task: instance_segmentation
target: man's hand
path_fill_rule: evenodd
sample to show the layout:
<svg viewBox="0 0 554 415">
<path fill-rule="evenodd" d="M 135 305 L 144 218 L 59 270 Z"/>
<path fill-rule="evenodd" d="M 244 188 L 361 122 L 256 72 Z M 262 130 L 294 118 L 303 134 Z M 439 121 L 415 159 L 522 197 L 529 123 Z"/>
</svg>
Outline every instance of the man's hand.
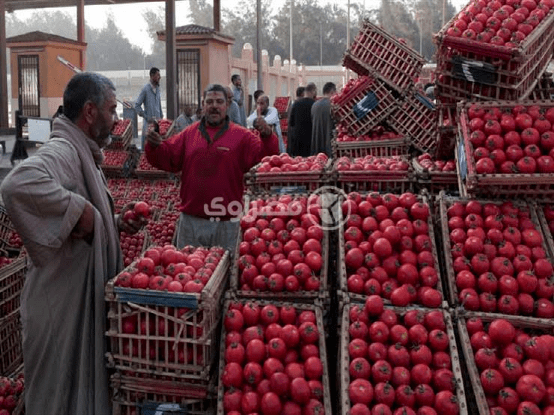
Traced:
<svg viewBox="0 0 554 415">
<path fill-rule="evenodd" d="M 161 135 L 155 131 L 151 130 L 147 132 L 146 140 L 149 144 L 155 148 L 159 146 L 162 143 L 163 139 Z"/>
<path fill-rule="evenodd" d="M 134 234 L 141 230 L 147 223 L 147 219 L 141 216 L 131 215 L 131 219 L 124 220 L 125 213 L 134 209 L 135 202 L 131 202 L 126 205 L 122 208 L 121 212 L 118 218 L 117 225 L 120 232 L 125 232 L 129 234 Z"/>
<path fill-rule="evenodd" d="M 75 239 L 83 239 L 90 244 L 93 238 L 94 228 L 94 210 L 91 204 L 87 202 L 83 211 L 78 221 L 71 232 L 70 236 Z"/>
<path fill-rule="evenodd" d="M 272 132 L 273 132 L 271 126 L 267 123 L 263 117 L 258 116 L 254 121 L 253 123 L 253 127 L 260 132 L 260 135 L 264 138 L 271 136 Z"/>
</svg>

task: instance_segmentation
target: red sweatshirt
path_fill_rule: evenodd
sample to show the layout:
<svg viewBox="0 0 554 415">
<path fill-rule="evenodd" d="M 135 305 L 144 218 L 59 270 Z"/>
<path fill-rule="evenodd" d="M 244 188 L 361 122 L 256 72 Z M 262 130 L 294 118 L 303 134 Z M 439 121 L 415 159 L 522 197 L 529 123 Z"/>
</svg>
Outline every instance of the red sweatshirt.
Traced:
<svg viewBox="0 0 554 415">
<path fill-rule="evenodd" d="M 237 215 L 237 201 L 241 207 L 244 187 L 243 176 L 266 155 L 279 154 L 278 141 L 276 134 L 262 140 L 253 132 L 239 125 L 227 121 L 223 127 L 212 128 L 201 121 L 193 124 L 178 134 L 168 139 L 156 148 L 147 143 L 145 150 L 148 161 L 156 168 L 172 172 L 181 172 L 181 211 L 187 214 L 203 218 L 218 217 L 228 219 Z"/>
</svg>

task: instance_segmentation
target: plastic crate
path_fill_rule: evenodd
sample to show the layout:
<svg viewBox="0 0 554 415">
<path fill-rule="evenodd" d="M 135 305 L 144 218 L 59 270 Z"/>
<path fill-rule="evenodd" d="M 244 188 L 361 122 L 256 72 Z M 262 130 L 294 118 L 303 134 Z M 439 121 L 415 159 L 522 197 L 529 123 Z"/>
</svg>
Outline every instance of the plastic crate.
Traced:
<svg viewBox="0 0 554 415">
<path fill-rule="evenodd" d="M 107 282 L 105 298 L 107 303 L 109 326 L 106 334 L 111 344 L 111 351 L 107 353 L 109 365 L 121 373 L 138 376 L 142 379 L 160 380 L 192 381 L 203 386 L 207 393 L 211 368 L 216 360 L 217 325 L 221 315 L 222 298 L 227 282 L 227 274 L 230 254 L 226 252 L 201 293 L 184 293 L 126 288 L 114 286 L 115 278 Z M 135 331 L 129 334 L 123 327 L 128 318 L 135 323 Z"/>
<path fill-rule="evenodd" d="M 410 191 L 415 183 L 415 177 L 408 158 L 404 156 L 399 156 L 404 162 L 408 164 L 408 170 L 401 171 L 381 170 L 360 170 L 356 171 L 338 170 L 337 166 L 341 159 L 336 160 L 333 166 L 333 176 L 337 187 L 347 192 L 356 191 L 364 192 L 371 191 L 401 193 Z"/>
<path fill-rule="evenodd" d="M 240 283 L 240 275 L 239 262 L 241 257 L 240 250 L 240 245 L 243 240 L 244 230 L 240 228 L 234 257 L 236 259 L 231 268 L 231 292 L 238 298 L 267 300 L 278 301 L 289 301 L 307 303 L 312 303 L 318 299 L 324 302 L 329 302 L 329 281 L 328 260 L 330 253 L 330 236 L 328 231 L 323 225 L 323 238 L 321 242 L 321 249 L 322 267 L 317 276 L 320 282 L 319 290 L 315 291 L 301 290 L 294 292 L 290 292 L 283 290 L 282 292 L 243 290 Z M 250 211 L 251 201 L 256 199 L 273 200 L 278 196 L 266 194 L 246 194 L 244 203 L 246 215 Z M 281 217 L 286 223 L 289 219 L 299 216 L 280 213 L 273 216 L 274 217 Z M 317 191 L 320 196 L 325 197 L 326 186 Z M 294 201 L 297 196 L 307 198 L 307 194 L 302 193 L 294 195 L 291 195 Z M 259 213 L 269 221 L 272 219 L 272 214 Z M 286 278 L 287 274 L 282 277 Z"/>
<path fill-rule="evenodd" d="M 468 202 L 475 199 L 453 197 L 442 193 L 437 200 L 441 229 L 441 237 L 444 256 L 445 280 L 449 296 L 449 302 L 452 307 L 463 307 L 458 298 L 459 291 L 456 282 L 456 275 L 454 269 L 454 261 L 451 253 L 453 248 L 450 238 L 450 231 L 448 223 L 448 208 L 458 202 L 465 206 Z M 525 201 L 521 200 L 512 201 L 513 206 L 523 211 L 527 211 L 535 229 L 541 234 L 543 239 L 542 248 L 548 253 L 547 238 L 542 231 L 541 225 L 535 209 Z M 496 200 L 486 200 L 476 199 L 483 205 L 487 203 L 501 206 L 503 202 Z M 480 275 L 475 274 L 476 280 Z M 531 293 L 535 300 L 538 298 Z M 517 274 L 514 270 L 514 279 Z M 477 294 L 481 292 L 476 288 Z M 498 300 L 500 294 L 496 294 Z M 497 254 L 498 258 L 503 255 Z M 486 233 L 488 228 L 484 228 Z"/>
<path fill-rule="evenodd" d="M 349 292 L 348 285 L 348 277 L 350 276 L 347 271 L 345 260 L 346 251 L 345 250 L 345 240 L 344 235 L 345 229 L 340 228 L 338 238 L 337 267 L 337 273 L 340 289 L 344 298 L 349 301 L 364 303 L 369 295 L 358 293 Z M 433 266 L 437 273 L 438 281 L 435 289 L 441 293 L 443 299 L 441 307 L 446 306 L 446 295 L 441 278 L 441 271 L 439 263 L 439 251 L 436 244 L 435 234 L 431 211 L 431 206 L 427 197 L 419 195 L 417 200 L 424 203 L 429 206 L 430 212 L 427 222 L 428 228 L 428 235 L 432 245 L 431 250 L 434 260 Z M 339 216 L 339 221 L 345 224 L 347 223 L 341 210 Z M 383 298 L 384 304 L 391 305 L 390 299 Z M 418 272 L 422 267 L 418 265 Z M 396 252 L 393 246 L 393 254 Z M 396 279 L 396 277 L 390 277 L 388 278 Z M 411 215 L 408 219 L 412 220 Z"/>
<path fill-rule="evenodd" d="M 541 204 L 532 203 L 531 206 L 534 210 L 536 214 L 539 221 L 548 251 L 547 250 L 549 257 L 554 264 L 554 239 L 549 222 L 544 212 L 546 205 L 541 203 Z"/>
<path fill-rule="evenodd" d="M 12 245 L 11 240 L 12 235 L 17 232 L 16 231 L 12 222 L 9 217 L 7 212 L 4 206 L 0 204 L 0 250 L 3 250 L 9 256 L 16 256 L 20 254 L 23 246 L 18 246 Z"/>
<path fill-rule="evenodd" d="M 520 173 L 515 174 L 477 174 L 476 169 L 476 164 L 473 156 L 474 150 L 473 146 L 469 139 L 469 119 L 467 113 L 469 107 L 472 103 L 461 102 L 458 106 L 459 118 L 459 133 L 457 139 L 456 153 L 458 172 L 460 176 L 460 192 L 462 196 L 507 197 L 521 198 L 530 197 L 542 200 L 554 200 L 554 175 L 545 173 L 524 174 Z M 554 101 L 524 101 L 520 102 L 504 101 L 497 102 L 482 102 L 478 104 L 486 110 L 495 107 L 501 110 L 510 110 L 517 105 L 530 106 L 537 105 L 545 109 L 554 107 Z"/>
<path fill-rule="evenodd" d="M 14 260 L 11 263 L 0 268 L 0 315 L 2 319 L 19 312 L 20 302 L 20 296 L 24 285 L 27 268 L 27 258 L 23 256 Z"/>
<path fill-rule="evenodd" d="M 435 152 L 437 144 L 437 112 L 434 104 L 425 97 L 417 92 L 411 92 L 406 95 L 404 99 L 390 115 L 387 119 L 388 124 L 397 131 L 410 139 L 412 145 L 416 148 L 424 152 Z"/>
<path fill-rule="evenodd" d="M 256 164 L 249 172 L 245 174 L 244 178 L 247 190 L 253 193 L 268 192 L 282 193 L 283 192 L 299 192 L 314 191 L 318 188 L 328 183 L 330 179 L 330 169 L 332 164 L 332 160 L 328 159 L 324 167 L 320 170 L 277 172 L 259 172 L 257 171 L 262 163 Z"/>
<path fill-rule="evenodd" d="M 182 386 L 177 382 L 160 381 L 156 383 L 141 379 L 126 379 L 118 374 L 113 374 L 110 380 L 110 385 L 113 391 L 112 405 L 113 415 L 153 415 L 162 414 L 185 415 L 211 415 L 215 414 L 216 401 L 210 396 L 204 398 L 191 398 L 184 395 Z"/>
<path fill-rule="evenodd" d="M 279 307 L 288 306 L 294 307 L 298 313 L 305 311 L 311 311 L 315 313 L 316 319 L 316 324 L 319 334 L 319 339 L 317 343 L 319 354 L 323 368 L 323 373 L 321 381 L 323 388 L 323 393 L 322 402 L 324 411 L 320 413 L 332 414 L 330 384 L 327 351 L 325 339 L 325 328 L 321 306 L 316 303 L 308 304 L 304 304 L 281 302 L 260 301 L 241 299 L 234 299 L 232 302 L 238 302 L 244 305 L 249 302 L 253 302 L 262 307 L 269 304 Z M 223 401 L 225 390 L 222 380 L 222 376 L 225 368 L 225 345 L 226 331 L 223 324 L 222 329 L 219 356 L 220 354 L 219 367 L 217 403 L 217 415 L 223 415 L 225 414 Z M 225 302 L 224 310 L 227 311 L 231 303 L 231 300 Z"/>
<path fill-rule="evenodd" d="M 398 138 L 398 139 L 367 141 L 338 141 L 335 139 L 332 140 L 333 158 L 336 159 L 344 156 L 353 158 L 358 157 L 363 157 L 367 155 L 373 155 L 379 157 L 386 157 L 398 155 L 407 156 L 409 155 L 410 140 L 406 138 Z"/>
<path fill-rule="evenodd" d="M 338 101 L 332 102 L 331 108 L 333 116 L 338 124 L 343 125 L 350 135 L 364 135 L 388 117 L 397 107 L 400 96 L 382 81 L 376 78 L 369 77 L 365 77 L 362 82 L 352 89 Z"/>
<path fill-rule="evenodd" d="M 470 343 L 470 337 L 467 330 L 466 324 L 467 320 L 474 317 L 479 318 L 485 323 L 489 323 L 498 318 L 498 315 L 491 315 L 486 313 L 469 312 L 458 315 L 457 322 L 457 328 L 460 339 L 460 347 L 462 350 L 464 358 L 465 368 L 468 374 L 470 392 L 474 398 L 472 404 L 474 410 L 470 413 L 481 415 L 490 415 L 490 411 L 480 378 L 480 373 L 475 363 L 475 356 Z M 542 334 L 554 334 L 554 324 L 551 319 L 541 319 L 517 316 L 510 316 L 502 315 L 502 318 L 508 320 L 516 329 L 521 329 L 529 333 Z"/>
<path fill-rule="evenodd" d="M 344 55 L 342 65 L 361 75 L 369 75 L 374 74 L 401 93 L 412 87 L 414 80 L 418 78 L 426 59 L 414 50 L 374 24 L 368 19 L 364 19 L 360 31 Z"/>
<path fill-rule="evenodd" d="M 541 22 L 520 44 L 517 48 L 510 48 L 447 35 L 447 31 L 455 22 L 457 14 L 448 22 L 434 38 L 438 46 L 437 57 L 437 77 L 436 94 L 443 103 L 455 103 L 460 100 L 517 100 L 527 98 L 531 93 L 550 62 L 554 43 L 554 11 L 552 10 Z"/>
<path fill-rule="evenodd" d="M 355 303 L 345 304 L 342 312 L 340 328 L 339 353 L 339 357 L 338 361 L 339 369 L 338 375 L 339 381 L 339 389 L 340 409 L 338 413 L 342 415 L 349 415 L 351 408 L 351 401 L 349 395 L 350 373 L 349 375 L 350 358 L 348 348 L 350 342 L 349 329 L 351 323 L 349 313 L 350 309 Z M 453 393 L 457 397 L 460 415 L 469 415 L 465 389 L 462 376 L 463 376 L 462 368 L 453 326 L 452 319 L 448 311 L 444 310 L 440 310 L 443 316 L 449 341 L 449 345 L 446 351 L 449 354 L 451 362 L 451 370 L 455 379 L 455 389 Z M 393 310 L 400 320 L 410 310 L 418 310 L 425 314 L 434 310 L 417 307 L 418 308 L 411 307 L 405 308 L 385 306 L 385 310 Z M 392 412 L 397 407 L 396 405 L 390 408 Z M 370 323 L 374 321 L 370 319 Z"/>
<path fill-rule="evenodd" d="M 10 376 L 23 364 L 22 343 L 22 337 L 20 316 L 19 312 L 10 314 L 9 316 L 0 319 L 0 376 Z"/>
</svg>

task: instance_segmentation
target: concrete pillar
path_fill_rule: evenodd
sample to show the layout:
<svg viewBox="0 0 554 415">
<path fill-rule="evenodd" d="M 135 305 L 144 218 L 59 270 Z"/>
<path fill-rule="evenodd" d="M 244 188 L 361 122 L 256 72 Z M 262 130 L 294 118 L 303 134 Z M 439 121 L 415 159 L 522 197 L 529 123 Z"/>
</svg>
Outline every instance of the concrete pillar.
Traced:
<svg viewBox="0 0 554 415">
<path fill-rule="evenodd" d="M 175 119 L 178 115 L 176 85 L 177 76 L 176 61 L 176 46 L 175 23 L 175 0 L 166 0 L 166 17 L 165 21 L 166 31 L 166 79 L 167 101 L 167 114 L 164 116 L 169 119 Z"/>
</svg>

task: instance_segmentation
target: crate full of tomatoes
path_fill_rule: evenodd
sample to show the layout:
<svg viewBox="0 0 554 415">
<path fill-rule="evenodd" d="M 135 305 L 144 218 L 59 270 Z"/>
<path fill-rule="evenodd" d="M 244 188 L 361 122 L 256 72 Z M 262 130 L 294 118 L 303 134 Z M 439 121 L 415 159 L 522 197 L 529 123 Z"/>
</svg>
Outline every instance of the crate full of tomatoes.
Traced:
<svg viewBox="0 0 554 415">
<path fill-rule="evenodd" d="M 156 168 L 149 163 L 146 156 L 146 152 L 141 152 L 136 165 L 132 173 L 139 178 L 146 179 L 168 179 L 171 175 L 170 173 Z"/>
<path fill-rule="evenodd" d="M 356 79 L 350 79 L 342 89 L 336 94 L 331 97 L 331 108 L 333 116 L 337 124 L 343 126 L 346 131 L 353 136 L 366 134 L 383 121 L 397 108 L 399 95 L 381 80 L 371 76 L 361 76 Z"/>
<path fill-rule="evenodd" d="M 554 103 L 550 101 L 525 101 L 520 103 L 503 101 L 499 102 L 463 103 L 458 106 L 460 131 L 457 150 L 458 169 L 465 194 L 472 195 L 531 197 L 542 199 L 554 199 Z"/>
<path fill-rule="evenodd" d="M 441 195 L 439 202 L 442 240 L 450 305 L 462 307 L 466 310 L 509 315 L 518 315 L 548 318 L 554 317 L 554 306 L 552 302 L 554 291 L 551 281 L 553 274 L 553 265 L 538 218 L 534 209 L 523 201 L 492 201 L 457 198 Z"/>
<path fill-rule="evenodd" d="M 384 127 L 378 125 L 378 130 L 383 133 L 372 132 L 370 135 L 353 137 L 348 135 L 343 132 L 338 132 L 331 142 L 333 153 L 333 158 L 348 157 L 363 157 L 367 155 L 383 156 L 396 155 L 408 155 L 410 143 L 409 139 L 394 132 L 390 131 L 384 131 Z"/>
<path fill-rule="evenodd" d="M 413 80 L 417 79 L 425 62 L 425 58 L 412 49 L 402 40 L 394 37 L 368 19 L 364 19 L 359 32 L 346 52 L 343 59 L 343 65 L 360 75 L 376 74 L 400 93 L 404 92 L 413 86 Z"/>
<path fill-rule="evenodd" d="M 347 195 L 347 199 L 341 204 L 340 221 L 343 225 L 339 232 L 337 273 L 342 294 L 350 300 L 362 302 L 372 295 L 380 296 L 387 304 L 402 307 L 416 304 L 431 308 L 442 307 L 444 298 L 432 220 L 428 199 L 407 192 L 400 195 L 372 193 L 364 194 L 354 192 Z"/>
<path fill-rule="evenodd" d="M 479 2 L 471 2 L 448 22 L 435 37 L 438 46 L 437 57 L 437 97 L 445 103 L 455 103 L 462 99 L 491 100 L 513 100 L 526 99 L 534 88 L 550 62 L 554 43 L 554 13 L 550 1 L 523 0 L 505 4 L 499 3 L 495 0 L 488 0 Z"/>
<path fill-rule="evenodd" d="M 554 326 L 551 319 L 541 319 L 517 316 L 508 316 L 500 317 L 484 313 L 471 312 L 459 317 L 457 322 L 459 335 L 472 390 L 467 392 L 473 394 L 476 408 L 473 412 L 480 415 L 499 414 L 552 414 L 554 410 L 553 364 L 554 360 Z"/>
<path fill-rule="evenodd" d="M 106 149 L 102 152 L 104 156 L 102 162 L 101 167 L 105 174 L 110 177 L 128 177 L 131 172 L 133 162 L 133 158 L 131 153 L 125 150 L 119 149 Z"/>
<path fill-rule="evenodd" d="M 16 372 L 21 366 L 23 362 L 22 347 L 22 331 L 20 313 L 18 310 L 0 319 L 0 376 L 9 376 Z"/>
<path fill-rule="evenodd" d="M 351 303 L 344 306 L 341 323 L 339 351 L 339 371 L 340 415 L 369 414 L 468 414 L 467 404 L 460 363 L 451 319 L 448 311 L 419 308 L 405 308 L 386 306 L 376 297 L 366 302 L 357 304 Z"/>
<path fill-rule="evenodd" d="M 111 132 L 111 142 L 107 148 L 112 149 L 120 149 L 125 150 L 129 145 L 132 139 L 133 133 L 133 127 L 130 119 L 120 119 L 115 122 Z"/>
<path fill-rule="evenodd" d="M 220 355 L 217 414 L 245 414 L 260 413 L 266 415 L 295 414 L 332 414 L 329 377 L 322 312 L 320 306 L 294 303 L 266 302 L 253 300 L 236 300 L 226 302 L 222 334 Z"/>
<path fill-rule="evenodd" d="M 382 192 L 393 191 L 399 193 L 410 190 L 414 181 L 413 170 L 409 159 L 409 155 L 405 153 L 406 146 L 401 144 L 398 148 L 397 143 L 393 146 L 367 145 L 361 150 L 356 150 L 355 153 L 365 153 L 365 156 L 354 157 L 342 156 L 336 159 L 333 164 L 333 174 L 337 187 L 346 191 L 378 191 Z"/>
<path fill-rule="evenodd" d="M 156 382 L 169 381 L 182 383 L 183 394 L 190 393 L 198 397 L 198 387 L 206 395 L 210 377 L 210 373 L 216 357 L 216 329 L 221 313 L 221 299 L 227 283 L 227 272 L 229 265 L 229 253 L 218 247 L 207 248 L 187 246 L 179 250 L 170 244 L 163 247 L 149 247 L 138 260 L 107 283 L 106 292 L 109 326 L 107 333 L 111 346 L 109 358 L 110 365 L 123 375 Z"/>
<path fill-rule="evenodd" d="M 277 191 L 283 188 L 287 188 L 292 187 L 312 191 L 325 184 L 329 179 L 328 174 L 332 162 L 325 153 L 319 153 L 316 155 L 305 157 L 293 157 L 286 153 L 283 153 L 278 155 L 266 156 L 245 175 L 245 181 L 248 188 L 251 192 Z"/>
<path fill-rule="evenodd" d="M 283 97 L 276 97 L 274 101 L 274 106 L 279 114 L 287 113 L 289 105 L 290 101 L 290 97 L 286 96 L 281 96 Z"/>
<path fill-rule="evenodd" d="M 328 281 L 329 234 L 325 227 L 322 206 L 327 203 L 326 195 L 313 194 L 309 196 L 284 194 L 285 195 L 246 196 L 245 213 L 241 218 L 238 241 L 235 255 L 237 259 L 231 274 L 231 288 L 239 298 L 276 299 L 291 301 L 312 302 L 317 299 L 324 301 L 329 298 Z"/>
</svg>

